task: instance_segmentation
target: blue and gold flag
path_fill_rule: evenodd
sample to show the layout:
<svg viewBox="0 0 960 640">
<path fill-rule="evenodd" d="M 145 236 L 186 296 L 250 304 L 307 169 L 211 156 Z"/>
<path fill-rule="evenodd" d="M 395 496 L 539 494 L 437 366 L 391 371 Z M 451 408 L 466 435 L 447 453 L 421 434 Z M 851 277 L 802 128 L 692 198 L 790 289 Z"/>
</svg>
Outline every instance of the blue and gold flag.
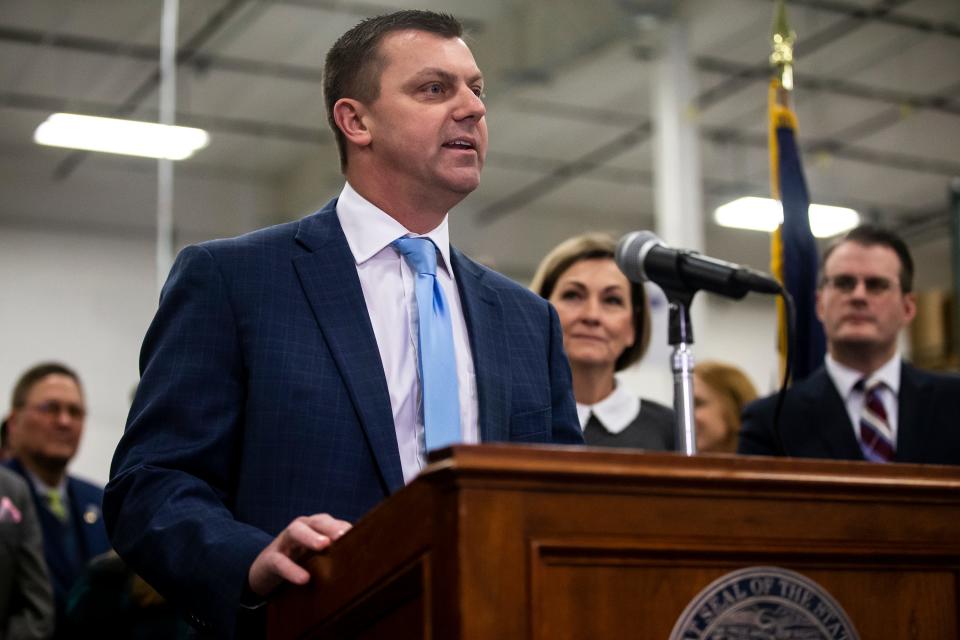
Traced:
<svg viewBox="0 0 960 640">
<path fill-rule="evenodd" d="M 822 365 L 825 349 L 824 332 L 816 314 L 817 275 L 819 263 L 817 246 L 810 228 L 808 212 L 810 202 L 796 138 L 797 128 L 797 117 L 781 98 L 784 94 L 778 78 L 771 80 L 769 100 L 771 179 L 772 198 L 780 200 L 783 210 L 783 222 L 772 236 L 771 269 L 794 299 L 796 308 L 796 329 L 793 365 L 793 380 L 802 380 Z M 779 348 L 781 359 L 785 356 L 787 344 L 786 313 L 782 300 L 778 300 Z"/>
</svg>

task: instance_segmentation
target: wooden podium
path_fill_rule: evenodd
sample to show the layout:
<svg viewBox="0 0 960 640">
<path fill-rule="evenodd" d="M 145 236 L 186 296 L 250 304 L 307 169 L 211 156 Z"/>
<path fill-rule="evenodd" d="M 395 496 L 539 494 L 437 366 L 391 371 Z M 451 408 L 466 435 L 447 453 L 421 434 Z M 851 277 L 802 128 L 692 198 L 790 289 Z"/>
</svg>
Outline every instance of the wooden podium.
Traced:
<svg viewBox="0 0 960 640">
<path fill-rule="evenodd" d="M 311 584 L 283 590 L 268 606 L 269 638 L 595 639 L 630 638 L 665 640 L 689 604 L 715 579 L 748 566 L 781 567 L 801 574 L 826 590 L 848 615 L 862 640 L 887 639 L 958 640 L 960 625 L 960 468 L 724 456 L 684 457 L 680 455 L 562 447 L 487 445 L 453 447 L 432 463 L 417 480 L 373 510 L 327 552 L 310 560 Z"/>
</svg>

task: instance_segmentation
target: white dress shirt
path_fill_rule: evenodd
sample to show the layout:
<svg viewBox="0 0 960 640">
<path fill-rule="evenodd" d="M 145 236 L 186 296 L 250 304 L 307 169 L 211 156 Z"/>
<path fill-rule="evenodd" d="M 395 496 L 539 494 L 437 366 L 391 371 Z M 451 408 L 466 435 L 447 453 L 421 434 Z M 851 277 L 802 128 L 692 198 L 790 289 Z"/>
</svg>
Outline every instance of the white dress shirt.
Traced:
<svg viewBox="0 0 960 640">
<path fill-rule="evenodd" d="M 69 496 L 67 490 L 67 477 L 65 474 L 56 487 L 49 485 L 29 470 L 24 467 L 27 476 L 30 480 L 36 493 L 44 500 L 44 504 L 48 504 L 48 497 L 51 492 L 56 491 L 59 495 L 61 502 L 68 513 L 70 513 L 70 507 Z"/>
<path fill-rule="evenodd" d="M 614 391 L 605 398 L 592 405 L 582 404 L 577 402 L 576 406 L 581 429 L 585 429 L 591 415 L 595 415 L 602 426 L 611 434 L 619 434 L 629 426 L 639 416 L 641 405 L 641 399 L 628 391 L 616 381 Z"/>
<path fill-rule="evenodd" d="M 415 275 L 391 242 L 405 236 L 418 237 L 394 219 L 365 199 L 346 182 L 336 205 L 337 215 L 354 259 L 387 381 L 404 479 L 409 484 L 425 464 L 423 413 L 418 375 L 418 329 L 415 293 Z M 458 383 L 461 435 L 465 443 L 479 443 L 477 392 L 473 361 L 466 324 L 450 261 L 448 219 L 446 215 L 440 225 L 423 236 L 432 240 L 439 250 L 437 278 L 450 307 Z"/>
<path fill-rule="evenodd" d="M 825 358 L 825 368 L 844 402 L 856 437 L 860 442 L 860 432 L 859 423 L 865 402 L 865 392 L 854 388 L 857 382 L 865 375 L 840 363 L 827 354 Z M 880 398 L 887 415 L 887 420 L 895 443 L 897 435 L 898 415 L 898 399 L 901 371 L 901 357 L 899 351 L 893 357 L 868 377 L 867 386 L 878 380 L 886 384 L 880 391 Z"/>
</svg>

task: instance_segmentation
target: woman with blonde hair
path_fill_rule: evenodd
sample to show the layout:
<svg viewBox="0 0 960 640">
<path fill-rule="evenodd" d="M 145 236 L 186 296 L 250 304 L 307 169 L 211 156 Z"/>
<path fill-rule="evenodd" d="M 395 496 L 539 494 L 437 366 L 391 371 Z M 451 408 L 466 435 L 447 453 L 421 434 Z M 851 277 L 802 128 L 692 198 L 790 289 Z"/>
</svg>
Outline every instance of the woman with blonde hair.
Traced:
<svg viewBox="0 0 960 640">
<path fill-rule="evenodd" d="M 739 436 L 742 411 L 748 403 L 757 398 L 757 392 L 747 376 L 737 367 L 717 361 L 706 361 L 695 364 L 694 372 L 694 396 L 697 452 L 736 453 Z"/>
<path fill-rule="evenodd" d="M 626 447 L 673 451 L 675 439 L 673 411 L 665 406 L 632 394 L 617 383 L 615 373 L 639 361 L 648 346 L 650 331 L 650 310 L 644 287 L 627 279 L 614 262 L 616 242 L 606 234 L 590 233 L 571 238 L 554 248 L 541 262 L 531 285 L 532 290 L 551 302 L 557 310 L 563 332 L 565 349 L 571 368 L 577 409 L 586 444 L 593 446 Z"/>
</svg>

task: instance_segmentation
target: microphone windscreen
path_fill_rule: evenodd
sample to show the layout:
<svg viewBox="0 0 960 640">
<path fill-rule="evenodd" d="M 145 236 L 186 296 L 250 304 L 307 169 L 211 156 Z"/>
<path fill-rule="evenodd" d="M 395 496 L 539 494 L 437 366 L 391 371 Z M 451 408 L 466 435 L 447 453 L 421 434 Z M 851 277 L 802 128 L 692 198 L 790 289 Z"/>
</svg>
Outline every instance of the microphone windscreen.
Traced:
<svg viewBox="0 0 960 640">
<path fill-rule="evenodd" d="M 635 282 L 643 282 L 648 280 L 644 267 L 644 260 L 650 248 L 663 244 L 659 237 L 648 230 L 630 232 L 623 236 L 618 243 L 615 255 L 615 260 L 618 266 L 628 279 Z"/>
</svg>

